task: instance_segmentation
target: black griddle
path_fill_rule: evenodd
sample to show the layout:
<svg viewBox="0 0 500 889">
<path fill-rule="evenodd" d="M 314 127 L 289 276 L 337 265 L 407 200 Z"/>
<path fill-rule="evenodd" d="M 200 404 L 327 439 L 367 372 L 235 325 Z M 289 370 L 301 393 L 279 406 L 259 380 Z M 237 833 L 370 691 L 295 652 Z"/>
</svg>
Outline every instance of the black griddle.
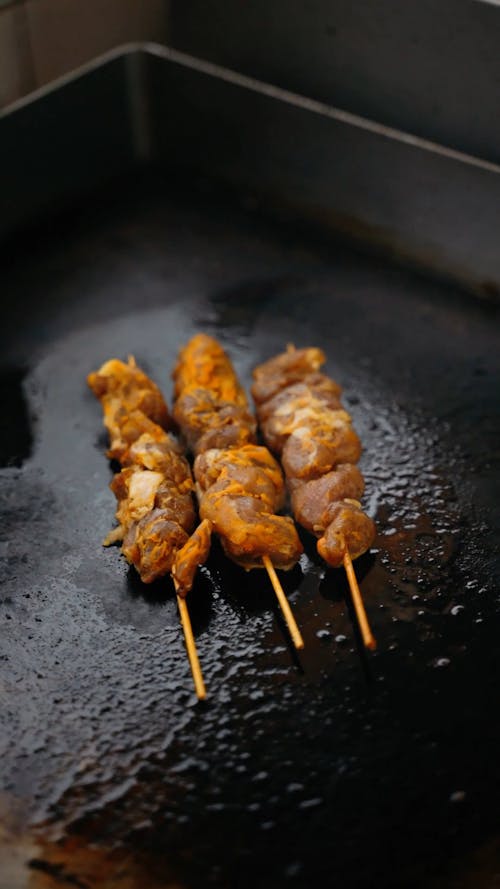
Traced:
<svg viewBox="0 0 500 889">
<path fill-rule="evenodd" d="M 490 886 L 497 865 L 500 720 L 496 695 L 498 670 L 499 392 L 498 308 L 459 289 L 327 238 L 288 219 L 270 220 L 255 203 L 211 179 L 175 174 L 158 164 L 129 172 L 11 236 L 2 254 L 2 351 L 1 588 L 2 801 L 9 837 L 4 868 L 21 837 L 31 881 L 52 879 L 55 885 L 100 886 L 120 874 L 124 886 L 309 887 L 317 882 L 357 889 Z M 378 651 L 365 655 L 354 624 L 343 572 L 324 569 L 307 534 L 301 564 L 281 578 L 307 645 L 299 657 L 292 651 L 266 575 L 231 565 L 216 545 L 190 596 L 190 608 L 209 698 L 196 703 L 170 580 L 144 587 L 116 550 L 99 544 L 113 522 L 114 505 L 99 406 L 85 385 L 85 375 L 108 357 L 131 354 L 170 395 L 170 372 L 179 346 L 200 329 L 219 338 L 248 386 L 252 367 L 290 343 L 323 347 L 364 444 L 365 504 L 378 523 L 374 550 L 356 564 Z"/>
</svg>

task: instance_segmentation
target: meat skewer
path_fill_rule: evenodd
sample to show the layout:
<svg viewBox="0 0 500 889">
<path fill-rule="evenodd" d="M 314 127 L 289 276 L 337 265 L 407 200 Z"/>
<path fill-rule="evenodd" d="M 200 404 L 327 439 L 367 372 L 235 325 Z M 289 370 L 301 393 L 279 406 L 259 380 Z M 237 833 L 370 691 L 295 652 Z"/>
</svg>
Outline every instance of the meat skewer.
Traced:
<svg viewBox="0 0 500 889">
<path fill-rule="evenodd" d="M 196 521 L 193 493 L 194 484 L 190 468 L 179 444 L 167 431 L 173 424 L 159 388 L 137 366 L 132 356 L 126 364 L 116 359 L 105 362 L 99 370 L 90 374 L 87 379 L 88 385 L 102 404 L 105 424 L 111 441 L 106 455 L 120 463 L 122 468 L 114 477 L 110 486 L 118 501 L 116 516 L 120 524 L 105 538 L 104 545 L 120 541 L 126 560 L 135 567 L 144 583 L 149 583 L 170 573 L 173 580 L 197 697 L 204 698 L 206 693 L 185 598 L 192 585 L 197 566 L 206 560 L 210 544 L 210 523 L 204 520 L 192 534 Z"/>
<path fill-rule="evenodd" d="M 274 568 L 291 569 L 303 550 L 292 519 L 277 514 L 284 501 L 285 487 L 280 467 L 267 448 L 255 444 L 256 423 L 230 360 L 218 342 L 210 336 L 198 334 L 180 351 L 174 371 L 174 417 L 195 457 L 194 470 L 201 518 L 209 520 L 220 539 L 226 555 L 245 569 L 265 568 L 268 572 L 296 648 L 303 648 L 302 637 L 275 572 Z"/>
<path fill-rule="evenodd" d="M 356 465 L 361 453 L 361 443 L 351 424 L 351 417 L 342 406 L 340 399 L 341 389 L 333 380 L 319 371 L 327 358 L 319 348 L 296 349 L 290 345 L 287 350 L 255 368 L 252 392 L 263 438 L 270 449 L 280 455 L 291 499 L 292 510 L 296 521 L 318 537 L 317 548 L 319 555 L 334 568 L 344 564 L 359 625 L 365 646 L 374 650 L 376 643 L 370 628 L 354 571 L 352 561 L 370 548 L 375 536 L 375 524 L 363 511 L 359 500 L 364 490 L 364 478 Z"/>
</svg>

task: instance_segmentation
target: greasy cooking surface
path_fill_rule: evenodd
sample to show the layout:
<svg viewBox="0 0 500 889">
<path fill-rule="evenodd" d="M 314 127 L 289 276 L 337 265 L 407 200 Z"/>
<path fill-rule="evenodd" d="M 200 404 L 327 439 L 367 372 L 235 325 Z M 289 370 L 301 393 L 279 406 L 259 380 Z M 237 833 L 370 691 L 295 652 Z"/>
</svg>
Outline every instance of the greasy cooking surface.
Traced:
<svg viewBox="0 0 500 889">
<path fill-rule="evenodd" d="M 2 257 L 5 343 L 2 354 L 2 391 L 11 418 L 2 435 L 2 538 L 2 809 L 15 814 L 21 832 L 37 822 L 40 840 L 25 840 L 33 881 L 54 873 L 55 885 L 105 885 L 88 874 L 122 867 L 119 885 L 189 886 L 309 886 L 315 878 L 349 887 L 428 886 L 433 879 L 450 888 L 463 868 L 473 869 L 472 851 L 495 848 L 500 718 L 494 690 L 498 668 L 498 558 L 494 549 L 498 523 L 498 339 L 493 308 L 476 304 L 452 290 L 339 248 L 315 248 L 305 236 L 220 204 L 213 193 L 185 198 L 157 180 L 108 190 L 78 213 L 18 240 Z M 379 650 L 361 657 L 344 596 L 346 586 L 341 572 L 325 572 L 310 539 L 300 567 L 282 577 L 307 645 L 300 660 L 289 650 L 265 575 L 246 574 L 215 551 L 192 593 L 191 611 L 210 699 L 196 705 L 170 581 L 144 588 L 114 548 L 104 551 L 99 543 L 112 525 L 114 509 L 99 406 L 85 385 L 85 375 L 110 355 L 125 358 L 129 352 L 164 387 L 178 348 L 198 329 L 219 337 L 247 385 L 252 365 L 278 352 L 287 341 L 324 348 L 328 372 L 344 386 L 344 399 L 365 448 L 360 465 L 368 483 L 364 502 L 379 526 L 375 553 L 356 563 Z M 491 851 L 480 858 L 491 878 Z"/>
</svg>

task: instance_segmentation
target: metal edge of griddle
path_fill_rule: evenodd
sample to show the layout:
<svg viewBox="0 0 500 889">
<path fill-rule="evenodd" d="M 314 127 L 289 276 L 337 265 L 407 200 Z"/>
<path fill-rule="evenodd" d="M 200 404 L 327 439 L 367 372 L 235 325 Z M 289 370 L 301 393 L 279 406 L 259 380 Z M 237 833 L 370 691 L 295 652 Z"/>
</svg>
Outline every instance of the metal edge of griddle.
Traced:
<svg viewBox="0 0 500 889">
<path fill-rule="evenodd" d="M 470 290 L 493 299 L 500 297 L 500 166 L 424 140 L 156 44 L 134 44 L 116 49 L 11 106 L 0 116 L 0 155 L 3 201 L 0 234 L 5 234 L 47 209 L 73 199 L 86 190 L 143 163 L 161 163 L 189 175 L 199 174 L 221 180 L 253 197 L 268 211 L 284 213 L 289 220 L 315 222 L 322 230 L 354 240 L 363 246 L 455 281 Z"/>
</svg>

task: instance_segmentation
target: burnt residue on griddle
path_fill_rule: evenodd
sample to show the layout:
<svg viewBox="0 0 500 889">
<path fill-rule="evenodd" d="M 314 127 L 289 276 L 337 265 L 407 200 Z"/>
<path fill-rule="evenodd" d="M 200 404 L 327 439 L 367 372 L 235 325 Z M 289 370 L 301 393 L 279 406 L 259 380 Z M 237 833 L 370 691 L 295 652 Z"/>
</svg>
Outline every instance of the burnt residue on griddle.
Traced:
<svg viewBox="0 0 500 889">
<path fill-rule="evenodd" d="M 23 385 L 27 372 L 25 367 L 10 367 L 0 369 L 0 467 L 20 467 L 32 452 L 33 440 L 33 419 L 27 401 Z"/>
</svg>

